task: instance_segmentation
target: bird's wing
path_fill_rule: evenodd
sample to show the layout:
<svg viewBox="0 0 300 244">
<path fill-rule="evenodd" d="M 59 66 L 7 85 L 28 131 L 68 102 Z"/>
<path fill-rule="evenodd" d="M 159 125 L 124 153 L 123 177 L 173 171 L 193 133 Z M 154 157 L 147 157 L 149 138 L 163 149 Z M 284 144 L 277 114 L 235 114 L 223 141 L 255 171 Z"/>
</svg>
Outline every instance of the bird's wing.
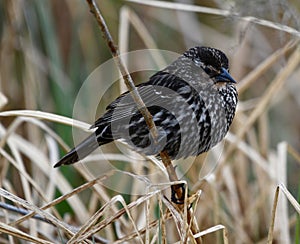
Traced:
<svg viewBox="0 0 300 244">
<path fill-rule="evenodd" d="M 112 122 L 118 121 L 124 119 L 131 118 L 138 110 L 137 106 L 129 92 L 126 92 L 119 97 L 111 104 L 107 108 L 107 112 L 95 122 L 92 128 L 100 126 L 107 123 Z M 163 104 L 172 99 L 172 95 L 161 97 L 159 93 L 153 86 L 143 86 L 138 88 L 139 93 L 147 108 L 148 107 L 155 105 L 159 106 L 159 104 Z"/>
<path fill-rule="evenodd" d="M 146 107 L 164 105 L 173 101 L 173 100 L 177 94 L 170 90 L 176 90 L 177 86 L 182 82 L 177 78 L 165 72 L 158 72 L 150 78 L 148 82 L 140 84 L 137 89 Z M 97 120 L 91 128 L 102 126 L 110 122 L 113 122 L 124 119 L 131 118 L 138 110 L 137 106 L 130 93 L 129 92 L 125 92 L 109 105 L 107 107 L 107 112 L 101 117 Z"/>
</svg>

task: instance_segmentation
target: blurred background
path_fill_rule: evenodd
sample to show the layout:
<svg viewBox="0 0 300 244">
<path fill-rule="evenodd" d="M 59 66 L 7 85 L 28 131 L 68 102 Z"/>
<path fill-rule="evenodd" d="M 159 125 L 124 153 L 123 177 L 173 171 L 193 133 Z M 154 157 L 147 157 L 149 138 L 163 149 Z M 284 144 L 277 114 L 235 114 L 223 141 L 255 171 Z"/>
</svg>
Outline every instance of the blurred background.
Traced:
<svg viewBox="0 0 300 244">
<path fill-rule="evenodd" d="M 271 212 L 276 186 L 281 182 L 299 202 L 300 166 L 300 67 L 299 63 L 300 5 L 299 0 L 217 0 L 139 1 L 103 0 L 97 2 L 114 40 L 119 46 L 121 53 L 142 49 L 156 49 L 172 51 L 179 54 L 196 45 L 211 46 L 224 51 L 229 58 L 231 75 L 238 81 L 239 97 L 238 110 L 215 170 L 207 175 L 200 174 L 203 163 L 203 156 L 196 159 L 180 176 L 188 182 L 191 195 L 201 189 L 202 193 L 195 212 L 201 230 L 220 224 L 226 227 L 230 243 L 266 243 L 271 218 Z M 72 118 L 77 95 L 83 83 L 98 66 L 111 59 L 111 54 L 102 37 L 98 26 L 85 1 L 77 0 L 53 0 L 49 1 L 27 0 L 0 0 L 0 112 L 16 110 L 40 111 Z M 89 176 L 73 166 L 53 170 L 52 166 L 73 144 L 72 127 L 60 117 L 56 123 L 51 116 L 47 118 L 29 112 L 29 116 L 23 112 L 8 115 L 0 114 L 0 187 L 40 207 L 46 203 L 101 174 L 104 170 L 93 160 L 90 171 L 100 172 Z M 126 185 L 127 193 L 122 195 L 128 204 L 138 198 L 130 194 L 136 187 L 132 179 L 122 181 L 117 177 L 112 177 L 106 185 L 120 185 L 114 188 L 103 187 L 102 195 L 93 189 L 89 189 L 56 206 L 58 218 L 67 223 L 80 226 L 100 207 L 121 191 L 120 187 Z M 300 243 L 299 216 L 286 199 L 284 194 L 280 194 L 275 230 L 276 243 Z M 54 241 L 58 238 L 53 229 L 42 228 L 40 222 L 24 222 L 18 228 L 27 233 Z M 99 116 L 105 111 L 105 107 L 126 89 L 122 83 L 116 82 L 105 93 L 96 109 Z M 133 164 L 125 164 L 118 148 L 113 144 L 104 147 L 103 152 L 111 155 L 114 167 L 136 173 Z M 116 224 L 100 234 L 109 240 L 115 240 L 120 237 Z M 223 243 L 223 237 L 219 232 L 204 236 L 204 243 Z M 135 84 L 142 82 L 154 72 L 133 73 Z M 91 102 L 100 98 L 86 94 L 86 105 L 81 107 L 83 114 L 88 110 Z M 6 243 L 17 240 L 0 233 L 0 242 Z M 124 235 L 133 229 L 122 222 L 119 227 Z M 170 61 L 161 57 L 157 62 L 158 69 Z M 166 237 L 170 243 L 178 241 L 177 234 Z M 76 119 L 92 124 L 92 118 L 76 117 Z M 0 211 L 4 223 L 11 223 L 11 219 Z M 137 64 L 150 61 L 146 59 L 130 60 Z M 107 81 L 99 78 L 99 86 L 105 86 Z M 32 183 L 29 178 L 39 186 L 43 196 Z M 141 215 L 135 213 L 140 222 Z M 154 201 L 153 208 L 158 208 Z M 213 157 L 206 160 L 217 160 Z M 143 174 L 148 170 L 143 168 Z M 14 215 L 14 220 L 20 215 Z M 1 202 L 7 201 L 2 197 Z M 157 217 L 156 210 L 153 215 Z"/>
</svg>

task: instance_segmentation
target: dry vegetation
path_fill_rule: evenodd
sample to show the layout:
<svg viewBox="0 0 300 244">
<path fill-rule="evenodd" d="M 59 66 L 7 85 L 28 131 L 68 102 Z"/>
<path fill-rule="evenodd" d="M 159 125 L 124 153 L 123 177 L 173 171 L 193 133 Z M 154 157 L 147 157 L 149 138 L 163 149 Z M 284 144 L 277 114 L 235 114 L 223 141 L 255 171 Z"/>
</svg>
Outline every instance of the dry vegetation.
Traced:
<svg viewBox="0 0 300 244">
<path fill-rule="evenodd" d="M 300 243 L 299 202 L 300 164 L 300 44 L 300 2 L 295 0 L 253 1 L 240 0 L 188 1 L 153 1 L 137 0 L 119 1 L 103 0 L 98 3 L 113 37 L 118 42 L 121 53 L 141 49 L 159 49 L 180 53 L 189 47 L 197 45 L 206 45 L 221 48 L 230 58 L 232 76 L 238 81 L 239 97 L 240 102 L 234 122 L 225 142 L 207 155 L 175 163 L 178 176 L 188 185 L 190 199 L 181 212 L 170 201 L 169 183 L 165 171 L 158 160 L 137 155 L 120 142 L 107 145 L 87 159 L 85 163 L 53 170 L 53 165 L 78 136 L 85 132 L 97 114 L 101 114 L 105 108 L 124 88 L 123 82 L 116 81 L 101 97 L 94 91 L 112 85 L 100 75 L 93 93 L 85 94 L 83 102 L 77 95 L 88 76 L 100 65 L 112 57 L 101 36 L 100 30 L 85 1 L 76 0 L 56 1 L 20 0 L 16 1 L 2 0 L 0 4 L 0 110 L 0 243 L 20 243 L 24 240 L 34 243 L 125 243 L 195 243 L 201 235 L 202 243 L 278 243 Z M 130 60 L 129 66 L 151 63 L 152 67 L 160 68 L 171 61 L 160 52 L 152 56 Z M 187 218 L 188 205 L 201 232 L 192 233 Z M 151 72 L 147 71 L 132 74 L 136 83 L 142 82 Z"/>
</svg>

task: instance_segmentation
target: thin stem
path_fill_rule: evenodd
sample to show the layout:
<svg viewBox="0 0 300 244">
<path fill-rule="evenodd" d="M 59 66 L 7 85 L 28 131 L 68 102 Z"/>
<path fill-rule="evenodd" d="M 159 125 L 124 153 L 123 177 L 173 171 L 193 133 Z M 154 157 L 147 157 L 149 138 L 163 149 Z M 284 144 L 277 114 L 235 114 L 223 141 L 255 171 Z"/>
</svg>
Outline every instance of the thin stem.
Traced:
<svg viewBox="0 0 300 244">
<path fill-rule="evenodd" d="M 144 118 L 148 127 L 153 138 L 155 143 L 157 142 L 158 132 L 156 127 L 152 119 L 152 116 L 145 105 L 139 94 L 129 73 L 126 67 L 120 58 L 118 48 L 113 39 L 110 33 L 103 17 L 99 9 L 96 4 L 93 0 L 87 0 L 91 11 L 95 17 L 100 28 L 103 37 L 110 50 L 115 62 L 118 67 L 120 71 L 124 81 L 134 100 L 140 112 Z"/>
<path fill-rule="evenodd" d="M 90 8 L 91 13 L 94 15 L 101 30 L 102 35 L 108 46 L 110 50 L 116 64 L 120 71 L 124 81 L 134 100 L 136 104 L 138 109 L 144 118 L 154 142 L 157 143 L 158 133 L 157 129 L 153 121 L 152 116 L 145 105 L 140 96 L 128 71 L 126 67 L 120 58 L 118 49 L 110 33 L 103 17 L 97 5 L 94 0 L 86 0 Z M 163 163 L 167 170 L 170 181 L 179 181 L 169 156 L 165 150 L 159 153 Z M 188 210 L 188 221 L 193 221 L 192 228 L 193 234 L 199 232 L 197 224 L 191 216 L 191 212 Z M 175 186 L 171 188 L 173 189 L 179 199 L 182 199 L 184 192 L 182 187 L 175 187 Z M 201 238 L 197 238 L 197 243 L 201 243 Z M 183 213 L 183 208 L 179 204 L 179 208 Z"/>
<path fill-rule="evenodd" d="M 116 64 L 120 71 L 125 83 L 133 98 L 136 104 L 138 109 L 144 118 L 149 129 L 152 137 L 155 143 L 157 143 L 158 133 L 157 129 L 153 121 L 152 116 L 145 105 L 139 94 L 129 73 L 126 67 L 120 58 L 118 48 L 113 39 L 111 35 L 103 17 L 95 1 L 91 0 L 86 0 L 89 5 L 91 13 L 94 15 L 100 28 L 103 37 L 106 43 L 110 50 Z M 162 161 L 167 170 L 169 177 L 170 181 L 179 181 L 175 171 L 170 158 L 167 153 L 164 151 L 160 153 Z M 178 188 L 173 188 L 175 191 L 178 198 L 182 200 L 183 193 L 181 187 L 176 187 Z"/>
</svg>

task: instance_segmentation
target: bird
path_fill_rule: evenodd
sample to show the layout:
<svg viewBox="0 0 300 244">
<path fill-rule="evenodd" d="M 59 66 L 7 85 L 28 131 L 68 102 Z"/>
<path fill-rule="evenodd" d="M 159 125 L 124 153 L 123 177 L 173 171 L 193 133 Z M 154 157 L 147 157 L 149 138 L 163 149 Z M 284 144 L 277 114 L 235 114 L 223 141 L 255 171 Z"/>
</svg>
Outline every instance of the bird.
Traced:
<svg viewBox="0 0 300 244">
<path fill-rule="evenodd" d="M 236 82 L 229 73 L 229 60 L 223 52 L 215 48 L 203 46 L 196 46 L 187 50 L 168 66 L 152 75 L 147 82 L 142 83 L 136 87 L 157 128 L 158 134 L 156 141 L 152 138 L 144 118 L 138 108 L 129 91 L 122 94 L 106 107 L 106 112 L 90 127 L 95 131 L 71 150 L 56 163 L 53 167 L 74 164 L 87 156 L 100 146 L 118 140 L 123 140 L 134 150 L 145 155 L 152 155 L 159 156 L 160 151 L 165 151 L 172 160 L 196 156 L 208 151 L 222 140 L 227 133 L 235 115 L 238 98 L 236 87 Z"/>
</svg>

